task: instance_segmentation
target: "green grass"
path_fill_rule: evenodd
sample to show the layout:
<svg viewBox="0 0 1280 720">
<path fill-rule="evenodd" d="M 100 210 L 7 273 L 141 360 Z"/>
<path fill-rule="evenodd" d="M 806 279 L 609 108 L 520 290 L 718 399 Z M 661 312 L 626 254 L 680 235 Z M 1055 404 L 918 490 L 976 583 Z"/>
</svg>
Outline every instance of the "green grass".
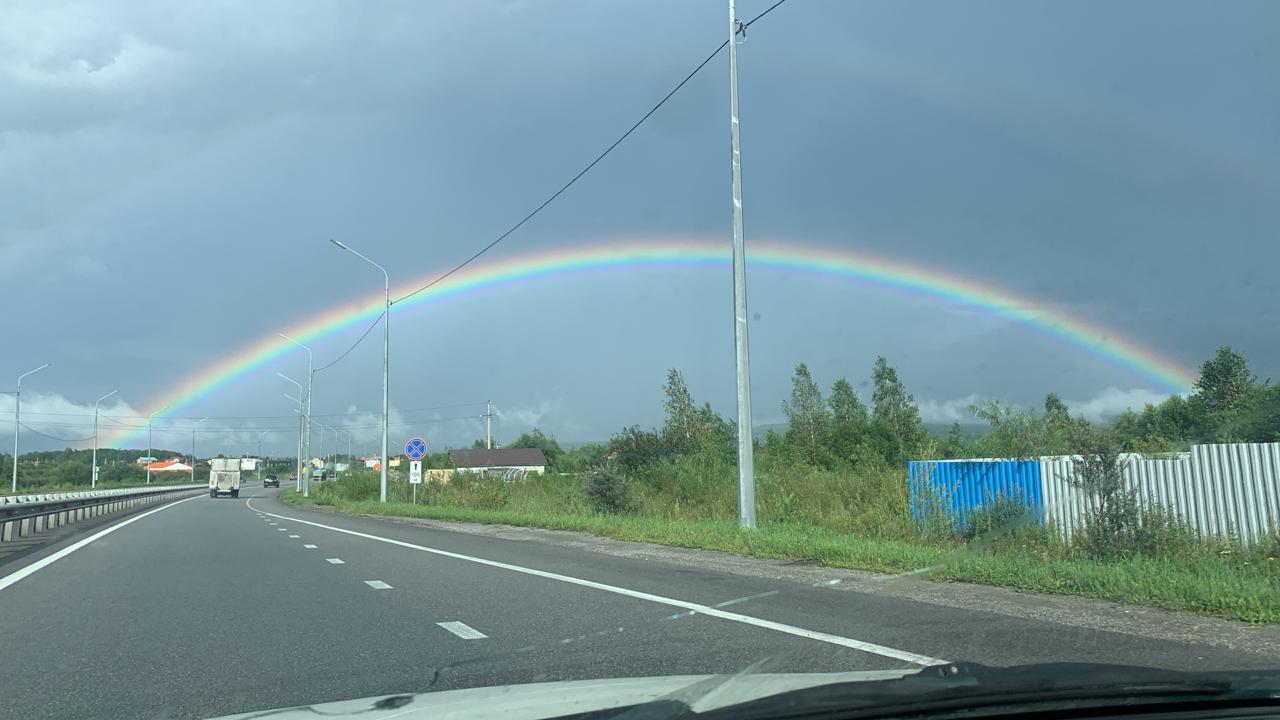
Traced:
<svg viewBox="0 0 1280 720">
<path fill-rule="evenodd" d="M 1110 562 L 1071 558 L 1031 558 L 1010 554 L 982 554 L 959 552 L 952 555 L 929 575 L 934 579 L 974 582 L 1038 592 L 1081 596 L 1215 616 L 1255 623 L 1280 623 L 1280 576 L 1274 559 L 1263 559 L 1261 565 L 1206 561 L 1191 562 L 1136 557 Z"/>
<path fill-rule="evenodd" d="M 800 522 L 763 519 L 759 529 L 744 532 L 731 517 L 682 517 L 678 509 L 692 516 L 689 503 L 658 503 L 651 494 L 640 514 L 608 515 L 592 512 L 577 479 L 554 476 L 513 484 L 480 480 L 441 486 L 422 486 L 418 505 L 408 502 L 408 486 L 393 482 L 386 505 L 367 498 L 376 497 L 376 478 L 371 475 L 320 486 L 308 500 L 291 491 L 283 495 L 290 503 L 327 505 L 343 513 L 424 518 L 578 531 L 606 537 L 879 572 L 893 573 L 930 568 L 918 578 L 975 582 L 1041 592 L 1082 596 L 1261 623 L 1280 623 L 1280 562 L 1258 553 L 1228 560 L 1208 556 L 1176 560 L 1135 557 L 1113 562 L 1084 559 L 1062 548 L 1004 543 L 998 547 L 905 537 L 903 532 L 880 526 L 875 533 L 861 533 Z M 791 513 L 821 516 L 814 508 L 802 509 L 793 500 Z M 856 523 L 846 514 L 840 523 L 847 527 Z"/>
<path fill-rule="evenodd" d="M 805 561 L 839 567 L 859 568 L 884 572 L 899 572 L 925 566 L 942 555 L 937 549 L 903 542 L 855 538 L 815 527 L 788 525 L 767 526 L 755 532 L 743 532 L 735 522 L 714 520 L 664 520 L 646 516 L 541 513 L 488 509 L 432 506 L 398 501 L 381 504 L 374 500 L 334 500 L 317 502 L 317 498 L 304 499 L 294 491 L 284 493 L 286 501 L 296 504 L 328 504 L 343 513 L 411 517 L 576 531 L 625 540 L 651 542 L 671 546 L 722 551 L 757 557 Z"/>
</svg>

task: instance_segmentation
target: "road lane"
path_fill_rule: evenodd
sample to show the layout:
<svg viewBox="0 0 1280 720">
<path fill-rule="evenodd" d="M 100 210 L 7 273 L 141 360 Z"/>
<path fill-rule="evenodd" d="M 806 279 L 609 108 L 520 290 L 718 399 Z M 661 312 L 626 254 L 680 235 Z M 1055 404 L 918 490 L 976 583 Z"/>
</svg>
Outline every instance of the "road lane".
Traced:
<svg viewBox="0 0 1280 720">
<path fill-rule="evenodd" d="M 267 500 L 253 500 L 256 507 L 279 515 L 494 560 L 707 605 L 759 595 L 748 603 L 731 609 L 765 619 L 952 661 L 979 662 L 996 666 L 1055 661 L 1104 662 L 1147 665 L 1177 669 L 1276 667 L 1276 659 L 1219 648 L 1146 638 L 978 611 L 937 606 L 883 595 L 841 591 L 781 580 L 724 573 L 644 559 L 621 557 L 576 548 L 459 533 L 391 520 L 312 512 L 286 505 L 273 494 Z"/>
<path fill-rule="evenodd" d="M 1240 667 L 1273 664 L 1257 657 L 761 578 L 748 577 L 536 543 L 508 541 L 381 520 L 303 511 L 278 502 L 275 489 L 245 488 L 241 500 L 201 498 L 138 519 L 0 591 L 0 636 L 13 651 L 0 654 L 0 677 L 6 678 L 6 711 L 22 717 L 198 717 L 380 694 L 551 680 L 736 671 L 763 658 L 766 671 L 825 671 L 903 667 L 901 660 L 631 596 L 390 544 L 345 530 L 610 586 L 910 652 L 997 664 L 1072 659 L 1180 666 Z"/>
<path fill-rule="evenodd" d="M 722 603 L 706 604 L 640 591 L 617 585 L 611 585 L 564 574 L 552 573 L 531 567 L 504 563 L 471 555 L 441 550 L 373 534 L 359 532 L 300 518 L 293 518 L 290 522 L 376 542 L 385 543 L 397 548 L 425 553 L 504 572 L 532 577 L 646 601 L 686 611 L 675 616 L 680 617 L 690 613 L 697 616 L 738 623 L 754 628 L 761 628 L 788 635 L 853 649 L 898 661 L 906 667 L 939 665 L 946 661 L 934 657 L 924 656 L 899 649 L 789 625 L 721 609 Z M 284 521 L 284 516 L 268 514 L 269 516 Z M 738 603 L 750 598 L 738 598 L 730 602 Z"/>
<path fill-rule="evenodd" d="M 727 629 L 705 618 L 665 621 L 668 611 L 645 602 L 461 564 L 446 559 L 411 556 L 381 544 L 279 521 L 273 526 L 235 500 L 202 497 L 138 520 L 6 588 L 0 631 L 11 647 L 33 650 L 0 654 L 0 675 L 6 678 L 6 709 L 24 717 L 197 717 L 387 693 L 557 679 L 737 670 L 755 657 L 774 654 L 786 658 L 786 670 L 893 667 L 882 658 L 748 628 Z M 482 640 L 462 638 L 439 623 L 462 623 L 488 636 Z M 374 590 L 365 581 L 386 582 L 392 589 Z M 343 565 L 324 563 L 326 557 L 341 557 Z"/>
</svg>

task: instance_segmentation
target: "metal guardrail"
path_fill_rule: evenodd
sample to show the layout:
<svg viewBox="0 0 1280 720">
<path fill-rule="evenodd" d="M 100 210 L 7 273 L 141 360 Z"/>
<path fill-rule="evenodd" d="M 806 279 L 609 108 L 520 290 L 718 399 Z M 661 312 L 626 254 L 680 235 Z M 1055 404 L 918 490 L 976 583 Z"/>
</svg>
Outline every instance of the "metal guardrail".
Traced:
<svg viewBox="0 0 1280 720">
<path fill-rule="evenodd" d="M 176 495 L 208 491 L 207 483 L 190 484 L 62 493 L 33 494 L 0 498 L 0 542 L 9 542 L 29 537 L 64 525 L 164 499 Z"/>
<path fill-rule="evenodd" d="M 141 490 L 164 490 L 174 488 L 182 488 L 193 487 L 204 483 L 183 483 L 181 484 L 154 484 L 137 487 L 117 488 L 97 490 L 86 490 L 63 492 L 30 493 L 18 495 L 8 495 L 0 496 L 0 508 L 6 505 L 48 501 L 69 498 L 96 497 L 134 493 Z"/>
</svg>

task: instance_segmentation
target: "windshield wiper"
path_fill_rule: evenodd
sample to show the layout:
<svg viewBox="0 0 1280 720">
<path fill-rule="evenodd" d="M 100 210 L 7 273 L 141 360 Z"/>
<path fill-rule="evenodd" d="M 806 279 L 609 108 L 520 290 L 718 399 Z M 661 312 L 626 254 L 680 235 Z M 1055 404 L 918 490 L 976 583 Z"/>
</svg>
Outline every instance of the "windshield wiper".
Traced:
<svg viewBox="0 0 1280 720">
<path fill-rule="evenodd" d="M 677 720 L 686 719 L 705 720 L 767 718 L 939 716 L 962 712 L 967 717 L 1034 710 L 1121 707 L 1132 709 L 1179 705 L 1207 709 L 1232 706 L 1280 706 L 1280 670 L 1248 671 L 1181 672 L 1135 666 L 1076 663 L 1039 664 L 1002 668 L 970 663 L 954 663 L 932 667 L 894 679 L 842 682 L 797 689 L 741 703 L 694 712 L 687 698 L 665 698 L 653 702 L 572 716 L 597 720 L 608 718 Z"/>
<path fill-rule="evenodd" d="M 982 709 L 1005 712 L 1013 708 L 1062 703 L 1074 708 L 1198 701 L 1224 702 L 1242 700 L 1276 702 L 1280 695 L 1280 671 L 1250 672 L 1184 672 L 1134 666 L 1075 663 L 1053 663 L 1000 668 L 971 663 L 953 663 L 929 668 L 898 679 L 861 682 L 842 682 L 796 690 L 698 714 L 700 720 L 727 718 L 794 718 L 837 714 L 847 717 L 872 717 Z"/>
</svg>

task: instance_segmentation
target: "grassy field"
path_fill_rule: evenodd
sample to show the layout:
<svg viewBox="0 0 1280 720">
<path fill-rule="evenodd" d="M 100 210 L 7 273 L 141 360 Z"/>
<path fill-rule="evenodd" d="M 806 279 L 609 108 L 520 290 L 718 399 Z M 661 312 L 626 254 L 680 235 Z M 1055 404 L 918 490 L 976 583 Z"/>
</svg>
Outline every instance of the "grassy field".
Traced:
<svg viewBox="0 0 1280 720">
<path fill-rule="evenodd" d="M 403 482 L 392 482 L 387 505 L 377 503 L 377 476 L 358 472 L 344 480 L 315 486 L 308 500 L 291 491 L 284 494 L 287 502 L 326 505 L 346 513 L 414 517 L 578 531 L 614 538 L 891 573 L 927 569 L 920 577 L 942 581 L 968 581 L 1048 593 L 1069 594 L 1262 623 L 1280 623 L 1280 563 L 1271 547 L 1249 549 L 1201 544 L 1166 557 L 1129 556 L 1109 561 L 1095 560 L 1056 540 L 1051 531 L 1043 529 L 969 537 L 943 534 L 912 522 L 906 508 L 904 490 L 891 474 L 857 478 L 810 470 L 778 472 L 762 467 L 759 485 L 761 525 L 747 532 L 737 527 L 732 482 L 717 467 L 689 467 L 664 479 L 636 485 L 630 512 L 609 514 L 594 511 L 583 477 L 550 475 L 516 484 L 481 479 L 420 486 L 418 504 L 409 503 L 410 486 Z"/>
</svg>

